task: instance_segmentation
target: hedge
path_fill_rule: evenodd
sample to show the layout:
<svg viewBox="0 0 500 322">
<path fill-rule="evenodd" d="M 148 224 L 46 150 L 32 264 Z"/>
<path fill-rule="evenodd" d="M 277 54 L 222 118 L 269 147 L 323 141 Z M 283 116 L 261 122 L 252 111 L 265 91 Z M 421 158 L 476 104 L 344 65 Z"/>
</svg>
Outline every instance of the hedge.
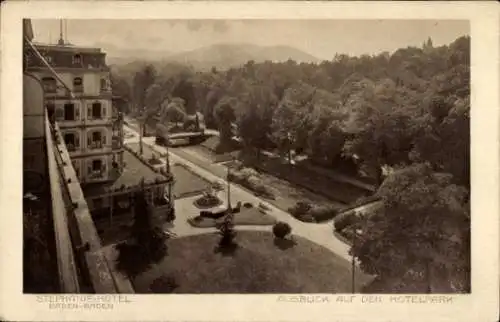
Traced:
<svg viewBox="0 0 500 322">
<path fill-rule="evenodd" d="M 339 232 L 341 231 L 348 226 L 349 226 L 355 223 L 359 219 L 355 212 L 354 211 L 350 211 L 350 212 L 345 213 L 337 217 L 334 223 L 335 229 Z"/>
<path fill-rule="evenodd" d="M 339 208 L 332 206 L 321 206 L 319 207 L 315 207 L 311 208 L 308 212 L 308 214 L 312 216 L 316 222 L 320 222 L 329 220 L 335 218 L 335 217 L 338 213 Z"/>
</svg>

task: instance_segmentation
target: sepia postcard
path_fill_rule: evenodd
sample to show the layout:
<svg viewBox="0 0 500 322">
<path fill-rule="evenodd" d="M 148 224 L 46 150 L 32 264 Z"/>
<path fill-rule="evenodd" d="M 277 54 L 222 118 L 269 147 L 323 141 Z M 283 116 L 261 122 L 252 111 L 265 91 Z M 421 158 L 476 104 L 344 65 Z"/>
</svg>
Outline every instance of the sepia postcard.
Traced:
<svg viewBox="0 0 500 322">
<path fill-rule="evenodd" d="M 370 321 L 498 321 L 499 291 L 499 76 L 500 23 L 496 2 L 199 2 L 41 1 L 6 3 L 2 8 L 0 142 L 2 173 L 0 185 L 2 212 L 0 228 L 1 280 L 0 318 L 6 321 Z"/>
</svg>

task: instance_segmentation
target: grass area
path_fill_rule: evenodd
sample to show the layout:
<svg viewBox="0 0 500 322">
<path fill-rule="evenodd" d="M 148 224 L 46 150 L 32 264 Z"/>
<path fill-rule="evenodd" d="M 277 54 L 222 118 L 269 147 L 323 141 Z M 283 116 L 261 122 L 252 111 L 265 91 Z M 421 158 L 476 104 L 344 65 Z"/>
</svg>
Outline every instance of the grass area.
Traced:
<svg viewBox="0 0 500 322">
<path fill-rule="evenodd" d="M 238 226 L 239 225 L 263 225 L 263 226 L 275 224 L 277 222 L 275 218 L 267 213 L 256 208 L 249 208 L 249 209 L 242 207 L 239 213 L 234 213 L 234 224 Z M 195 227 L 201 228 L 205 228 L 216 227 L 220 223 L 224 222 L 224 217 L 219 219 L 215 219 L 198 216 L 193 218 L 187 219 L 189 224 Z"/>
<path fill-rule="evenodd" d="M 219 136 L 212 136 L 207 139 L 199 145 L 216 154 L 223 154 L 225 153 L 237 151 L 241 149 L 241 146 L 237 141 L 233 140 L 224 144 L 221 140 Z"/>
<path fill-rule="evenodd" d="M 287 212 L 290 206 L 295 204 L 300 201 L 308 202 L 308 203 L 319 206 L 327 206 L 341 208 L 345 205 L 332 201 L 325 197 L 312 192 L 287 181 L 279 178 L 267 173 L 257 171 L 259 174 L 259 178 L 262 184 L 268 187 L 272 187 L 275 194 L 275 199 L 270 201 L 277 207 Z M 233 168 L 237 166 L 238 162 L 229 162 L 224 165 Z"/>
<path fill-rule="evenodd" d="M 350 263 L 321 246 L 299 237 L 294 236 L 295 243 L 276 242 L 271 232 L 261 232 L 239 231 L 235 240 L 238 246 L 232 254 L 214 252 L 220 238 L 218 234 L 208 234 L 172 239 L 167 242 L 168 254 L 163 260 L 132 280 L 136 293 L 205 293 L 349 293 L 351 289 L 351 274 Z M 369 277 L 358 275 L 357 286 L 365 284 Z"/>
<path fill-rule="evenodd" d="M 194 173 L 185 166 L 177 164 L 171 167 L 171 170 L 174 176 L 175 181 L 173 190 L 175 198 L 179 198 L 195 194 L 200 194 L 207 190 L 211 185 L 211 183 L 203 178 Z"/>
<path fill-rule="evenodd" d="M 247 165 L 259 170 L 259 171 L 268 173 L 273 176 L 302 187 L 314 193 L 323 195 L 329 199 L 345 204 L 353 203 L 360 198 L 368 195 L 370 193 L 364 189 L 354 186 L 350 184 L 336 181 L 326 176 L 306 170 L 304 168 L 287 164 L 282 159 L 262 155 L 259 162 L 255 162 L 255 160 L 244 160 Z"/>
<path fill-rule="evenodd" d="M 210 187 L 211 183 L 206 180 L 193 172 L 185 166 L 179 164 L 175 164 L 171 166 L 171 171 L 174 176 L 175 181 L 173 191 L 175 198 L 179 198 L 195 194 L 199 194 L 205 191 Z M 144 143 L 143 146 L 143 154 L 146 159 L 150 159 L 153 154 L 159 155 Z M 139 143 L 131 143 L 126 145 L 131 149 L 138 152 L 140 148 L 139 147 Z"/>
<path fill-rule="evenodd" d="M 149 160 L 153 158 L 153 154 L 154 155 L 158 158 L 160 157 L 159 153 L 156 152 L 151 149 L 150 147 L 143 143 L 143 152 L 142 156 L 143 156 L 145 160 Z M 126 146 L 135 152 L 138 153 L 140 152 L 140 144 L 137 142 L 133 143 L 127 143 Z"/>
</svg>

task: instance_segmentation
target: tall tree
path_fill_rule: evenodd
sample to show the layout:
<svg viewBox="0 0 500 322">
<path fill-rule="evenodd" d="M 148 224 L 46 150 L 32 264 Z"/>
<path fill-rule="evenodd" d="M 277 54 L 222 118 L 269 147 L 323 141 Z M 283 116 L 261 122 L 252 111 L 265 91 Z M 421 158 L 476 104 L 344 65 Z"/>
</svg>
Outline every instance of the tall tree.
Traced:
<svg viewBox="0 0 500 322">
<path fill-rule="evenodd" d="M 219 101 L 215 107 L 214 113 L 218 124 L 220 133 L 221 143 L 225 144 L 229 143 L 234 133 L 233 132 L 232 125 L 236 118 L 235 114 L 234 107 L 237 103 L 236 99 L 229 97 L 225 97 Z"/>
<path fill-rule="evenodd" d="M 382 209 L 359 224 L 363 232 L 358 238 L 351 251 L 361 261 L 361 266 L 365 272 L 376 275 L 388 281 L 394 279 L 407 282 L 421 292 L 435 290 L 460 291 L 467 292 L 470 288 L 470 213 L 467 190 L 453 183 L 451 175 L 435 172 L 426 164 L 416 164 L 409 167 L 396 171 L 388 177 L 376 193 L 383 201 Z"/>
</svg>

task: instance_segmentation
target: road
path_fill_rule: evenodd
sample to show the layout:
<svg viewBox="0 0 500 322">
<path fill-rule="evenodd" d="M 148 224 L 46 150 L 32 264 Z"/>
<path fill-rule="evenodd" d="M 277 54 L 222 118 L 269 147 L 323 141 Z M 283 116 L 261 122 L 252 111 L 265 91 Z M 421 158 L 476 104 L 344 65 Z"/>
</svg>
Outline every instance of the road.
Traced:
<svg viewBox="0 0 500 322">
<path fill-rule="evenodd" d="M 256 204 L 262 203 L 270 209 L 269 214 L 273 216 L 280 221 L 287 222 L 292 228 L 292 234 L 305 238 L 328 249 L 346 260 L 352 260 L 349 251 L 350 246 L 337 238 L 333 234 L 333 228 L 331 223 L 305 223 L 296 219 L 290 214 L 277 208 L 271 204 L 237 185 L 230 184 L 232 205 L 235 205 L 239 201 L 247 201 Z M 207 160 L 199 160 L 196 164 L 182 157 L 177 149 L 169 149 L 170 160 L 175 163 L 181 163 L 191 168 L 195 173 L 212 182 L 217 181 L 225 184 L 226 169 L 223 165 L 217 164 L 212 164 Z M 145 137 L 142 141 L 154 150 L 160 153 L 167 153 L 166 148 L 155 144 L 155 137 Z M 137 142 L 139 135 L 133 128 L 125 125 L 125 131 L 131 134 L 124 142 Z M 269 227 L 264 227 L 244 227 L 241 229 L 248 230 L 261 229 L 269 230 Z M 204 162 L 204 167 L 200 165 Z M 197 228 L 193 230 L 199 231 Z"/>
</svg>

